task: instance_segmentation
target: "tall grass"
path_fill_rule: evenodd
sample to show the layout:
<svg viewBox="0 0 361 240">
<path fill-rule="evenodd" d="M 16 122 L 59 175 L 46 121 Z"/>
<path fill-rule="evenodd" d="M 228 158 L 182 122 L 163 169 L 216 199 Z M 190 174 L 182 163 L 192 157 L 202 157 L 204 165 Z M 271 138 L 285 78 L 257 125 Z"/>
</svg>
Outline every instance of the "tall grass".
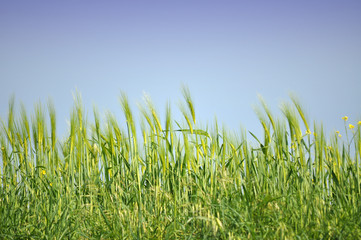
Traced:
<svg viewBox="0 0 361 240">
<path fill-rule="evenodd" d="M 309 123 L 297 99 L 292 96 L 291 103 L 282 106 L 282 116 L 275 117 L 262 99 L 257 114 L 264 132 L 263 139 L 251 133 L 251 140 L 247 139 L 247 132 L 234 133 L 219 127 L 216 121 L 211 127 L 201 128 L 197 125 L 195 108 L 188 90 L 183 88 L 185 103 L 180 109 L 184 119 L 173 120 L 168 103 L 163 119 L 157 112 L 150 99 L 146 98 L 145 104 L 139 107 L 141 115 L 140 128 L 136 123 L 126 95 L 122 93 L 119 100 L 126 122 L 118 122 L 110 112 L 103 122 L 95 109 L 93 123 L 88 123 L 80 97 L 76 97 L 74 108 L 70 115 L 69 132 L 63 141 L 56 134 L 56 119 L 55 110 L 51 102 L 45 107 L 39 103 L 30 117 L 22 105 L 19 114 L 15 111 L 14 98 L 10 99 L 8 117 L 1 121 L 2 127 L 0 137 L 2 165 L 0 183 L 0 239 L 267 239 L 361 239 L 361 199 L 360 192 L 361 122 L 351 125 L 345 120 L 347 138 L 336 133 L 327 140 L 321 125 Z"/>
</svg>

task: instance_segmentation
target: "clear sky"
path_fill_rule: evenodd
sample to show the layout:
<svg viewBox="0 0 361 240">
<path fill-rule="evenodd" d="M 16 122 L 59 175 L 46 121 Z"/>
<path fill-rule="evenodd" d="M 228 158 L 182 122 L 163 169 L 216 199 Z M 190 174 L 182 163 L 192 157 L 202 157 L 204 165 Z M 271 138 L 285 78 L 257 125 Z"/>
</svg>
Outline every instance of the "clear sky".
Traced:
<svg viewBox="0 0 361 240">
<path fill-rule="evenodd" d="M 14 93 L 18 104 L 22 100 L 30 113 L 39 99 L 45 104 L 50 96 L 56 106 L 59 131 L 65 131 L 73 101 L 72 93 L 77 89 L 81 93 L 91 121 L 93 104 L 97 105 L 101 113 L 108 110 L 121 117 L 121 109 L 118 99 L 121 90 L 127 93 L 135 114 L 139 116 L 135 103 L 142 102 L 143 91 L 148 93 L 162 115 L 167 101 L 172 103 L 174 116 L 178 116 L 177 103 L 182 99 L 181 84 L 188 86 L 195 102 L 196 116 L 204 125 L 212 122 L 215 116 L 230 129 L 239 130 L 241 125 L 248 130 L 258 133 L 261 126 L 252 106 L 258 102 L 257 94 L 261 94 L 278 116 L 282 114 L 277 110 L 281 101 L 288 100 L 288 93 L 293 92 L 300 98 L 310 120 L 324 123 L 327 133 L 343 127 L 342 116 L 347 115 L 352 123 L 361 119 L 361 0 L 340 0 L 296 1 L 188 0 L 160 1 L 156 0 L 118 1 L 72 0 L 56 1 L 22 0 L 12 1 L 0 1 L 0 115 L 3 119 L 8 109 L 8 99 Z"/>
</svg>

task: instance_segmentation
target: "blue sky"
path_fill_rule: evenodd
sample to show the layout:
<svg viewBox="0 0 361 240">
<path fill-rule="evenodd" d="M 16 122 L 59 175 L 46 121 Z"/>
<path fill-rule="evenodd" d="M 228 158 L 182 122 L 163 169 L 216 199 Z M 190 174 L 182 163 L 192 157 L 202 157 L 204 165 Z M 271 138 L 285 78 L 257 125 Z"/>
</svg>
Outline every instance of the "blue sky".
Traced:
<svg viewBox="0 0 361 240">
<path fill-rule="evenodd" d="M 351 123 L 361 119 L 361 1 L 323 1 L 234 1 L 230 0 L 216 1 L 212 0 L 158 1 L 96 1 L 92 0 L 62 1 L 0 1 L 0 115 L 4 120 L 8 107 L 8 99 L 14 93 L 18 104 L 22 100 L 30 113 L 38 100 L 46 104 L 47 98 L 51 97 L 57 110 L 58 128 L 61 134 L 67 130 L 67 123 L 73 102 L 73 94 L 76 88 L 81 94 L 91 121 L 93 104 L 97 105 L 100 111 L 110 110 L 121 120 L 122 113 L 118 99 L 120 91 L 126 92 L 133 107 L 133 111 L 138 118 L 136 103 L 141 102 L 144 91 L 149 95 L 162 115 L 167 101 L 171 102 L 173 115 L 179 119 L 177 104 L 182 100 L 181 89 L 182 84 L 187 85 L 195 102 L 196 116 L 203 125 L 212 122 L 215 116 L 229 128 L 238 131 L 241 125 L 247 130 L 260 134 L 260 126 L 252 106 L 258 103 L 257 95 L 261 94 L 276 115 L 282 115 L 278 108 L 282 101 L 288 101 L 288 93 L 292 92 L 299 97 L 311 121 L 323 122 L 327 132 L 343 128 L 342 116 L 348 115 Z"/>
</svg>

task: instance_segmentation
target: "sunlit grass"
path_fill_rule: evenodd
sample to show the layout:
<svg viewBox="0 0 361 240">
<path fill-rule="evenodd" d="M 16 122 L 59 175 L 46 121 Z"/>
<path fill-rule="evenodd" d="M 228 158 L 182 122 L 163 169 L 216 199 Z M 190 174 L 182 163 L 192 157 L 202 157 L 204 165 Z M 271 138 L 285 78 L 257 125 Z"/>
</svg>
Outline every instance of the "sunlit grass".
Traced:
<svg viewBox="0 0 361 240">
<path fill-rule="evenodd" d="M 183 88 L 185 104 L 180 107 L 183 119 L 173 119 L 168 103 L 164 119 L 158 114 L 149 97 L 145 97 L 145 105 L 139 106 L 141 117 L 139 128 L 136 122 L 126 96 L 123 92 L 119 98 L 126 122 L 118 122 L 110 112 L 102 122 L 99 113 L 94 109 L 94 122 L 90 123 L 86 118 L 80 97 L 76 97 L 73 110 L 70 115 L 70 127 L 65 139 L 60 141 L 56 133 L 56 118 L 54 106 L 49 101 L 47 109 L 39 103 L 30 117 L 22 105 L 19 112 L 15 111 L 14 98 L 10 99 L 8 116 L 1 121 L 2 127 L 0 135 L 1 153 L 0 204 L 0 239 L 258 239 L 361 239 L 361 198 L 360 193 L 361 121 L 352 122 L 345 115 L 345 138 L 337 131 L 327 139 L 321 125 L 309 123 L 297 99 L 291 96 L 291 104 L 284 104 L 281 108 L 283 115 L 277 117 L 273 115 L 263 100 L 256 112 L 264 132 L 263 136 L 256 136 L 243 131 L 235 133 L 219 127 L 216 121 L 208 128 L 200 128 L 196 119 L 196 113 L 189 90 Z"/>
</svg>

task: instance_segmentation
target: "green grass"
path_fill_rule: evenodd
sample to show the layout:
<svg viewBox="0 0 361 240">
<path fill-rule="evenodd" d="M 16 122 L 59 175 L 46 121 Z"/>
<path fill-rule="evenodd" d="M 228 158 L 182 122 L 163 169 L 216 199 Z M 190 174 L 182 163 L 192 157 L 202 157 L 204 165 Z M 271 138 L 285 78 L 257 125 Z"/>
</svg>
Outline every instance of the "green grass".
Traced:
<svg viewBox="0 0 361 240">
<path fill-rule="evenodd" d="M 361 198 L 360 191 L 361 123 L 349 127 L 349 122 L 345 122 L 347 137 L 334 133 L 327 140 L 321 124 L 311 127 L 296 97 L 291 97 L 291 104 L 282 105 L 282 116 L 275 118 L 263 100 L 257 112 L 265 136 L 253 136 L 248 140 L 246 132 L 233 133 L 219 127 L 215 121 L 211 127 L 202 129 L 197 125 L 195 108 L 188 90 L 183 88 L 185 103 L 181 108 L 184 119 L 173 120 L 169 104 L 164 119 L 160 117 L 149 98 L 140 108 L 141 118 L 140 128 L 136 123 L 125 94 L 121 94 L 120 102 L 126 121 L 120 123 L 109 113 L 103 122 L 95 109 L 93 123 L 87 121 L 80 98 L 76 98 L 70 117 L 70 128 L 65 140 L 59 140 L 56 129 L 55 109 L 50 102 L 46 108 L 39 103 L 30 118 L 23 107 L 16 113 L 13 97 L 10 101 L 8 117 L 1 122 L 0 142 L 2 162 L 0 184 L 0 239 L 361 239 Z"/>
</svg>

